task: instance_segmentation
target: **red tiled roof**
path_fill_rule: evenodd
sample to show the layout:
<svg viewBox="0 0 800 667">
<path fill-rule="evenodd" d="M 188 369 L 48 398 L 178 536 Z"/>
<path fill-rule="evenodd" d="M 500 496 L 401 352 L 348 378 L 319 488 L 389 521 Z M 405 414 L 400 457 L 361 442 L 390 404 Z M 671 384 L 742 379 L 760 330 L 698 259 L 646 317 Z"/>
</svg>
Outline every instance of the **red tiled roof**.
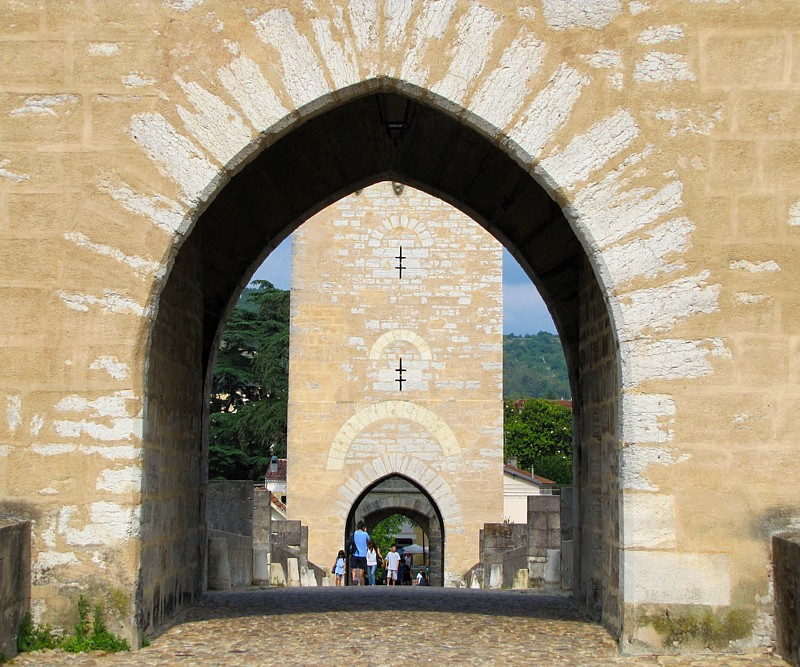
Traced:
<svg viewBox="0 0 800 667">
<path fill-rule="evenodd" d="M 277 471 L 271 471 L 271 464 L 268 464 L 267 471 L 265 475 L 265 480 L 281 481 L 285 481 L 287 476 L 286 470 L 287 468 L 287 459 L 278 459 L 277 464 Z"/>
<path fill-rule="evenodd" d="M 284 512 L 286 511 L 286 506 L 275 494 L 271 494 L 271 503 L 274 505 L 280 510 Z"/>
<path fill-rule="evenodd" d="M 504 471 L 510 474 L 529 479 L 541 485 L 554 485 L 557 483 L 541 476 L 533 474 L 529 471 L 523 470 L 511 465 L 505 464 L 504 467 Z"/>
</svg>

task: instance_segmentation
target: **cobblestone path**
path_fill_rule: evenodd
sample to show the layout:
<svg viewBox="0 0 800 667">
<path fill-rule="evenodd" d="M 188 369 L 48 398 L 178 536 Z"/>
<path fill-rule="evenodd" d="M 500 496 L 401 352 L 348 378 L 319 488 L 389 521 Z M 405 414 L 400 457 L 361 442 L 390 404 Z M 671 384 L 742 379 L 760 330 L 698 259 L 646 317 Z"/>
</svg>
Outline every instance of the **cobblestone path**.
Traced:
<svg viewBox="0 0 800 667">
<path fill-rule="evenodd" d="M 542 665 L 555 666 L 654 665 L 676 667 L 713 666 L 785 666 L 778 658 L 763 656 L 619 656 L 614 640 L 600 625 L 590 622 L 582 610 L 567 598 L 526 591 L 486 591 L 430 588 L 357 588 L 275 589 L 234 593 L 210 593 L 193 608 L 184 611 L 147 647 L 138 652 L 109 655 L 69 655 L 56 651 L 19 656 L 12 665 L 94 665 L 98 667 L 141 665 L 220 665 L 227 667 L 250 665 L 310 666 L 393 665 Z"/>
</svg>

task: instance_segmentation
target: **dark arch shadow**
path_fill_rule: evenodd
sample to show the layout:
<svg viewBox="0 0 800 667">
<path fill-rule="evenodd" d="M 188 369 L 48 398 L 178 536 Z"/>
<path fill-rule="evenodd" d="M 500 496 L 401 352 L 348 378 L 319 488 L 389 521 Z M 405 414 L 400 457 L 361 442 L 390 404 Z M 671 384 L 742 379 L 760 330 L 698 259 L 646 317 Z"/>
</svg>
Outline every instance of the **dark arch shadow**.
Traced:
<svg viewBox="0 0 800 667">
<path fill-rule="evenodd" d="M 583 451 L 580 438 L 613 431 L 616 406 L 582 398 L 582 376 L 603 376 L 600 392 L 616 391 L 615 369 L 619 363 L 605 296 L 581 244 L 558 205 L 520 164 L 466 122 L 410 97 L 383 88 L 380 92 L 400 103 L 413 105 L 413 122 L 401 141 L 394 143 L 383 126 L 375 91 L 327 107 L 268 147 L 233 177 L 204 211 L 179 250 L 160 294 L 150 336 L 144 398 L 141 563 L 137 594 L 138 626 L 148 629 L 203 590 L 205 487 L 207 471 L 207 397 L 215 353 L 226 318 L 253 271 L 274 246 L 311 216 L 348 193 L 385 179 L 412 185 L 459 208 L 500 240 L 518 261 L 539 290 L 552 315 L 563 345 L 575 404 L 575 486 L 579 490 L 576 538 L 577 569 L 581 558 L 593 559 L 580 583 L 582 599 L 595 608 L 611 609 L 613 618 L 619 619 L 617 569 L 618 519 L 609 519 L 610 532 L 604 529 L 601 518 L 618 516 L 616 486 L 599 484 L 601 458 Z M 613 361 L 581 370 L 580 336 Z M 581 332 L 581 309 L 589 313 L 591 331 Z M 585 545 L 582 525 L 593 533 Z M 610 579 L 606 586 L 596 571 Z"/>
<path fill-rule="evenodd" d="M 348 544 L 348 540 L 353 533 L 359 520 L 363 518 L 368 528 L 372 526 L 371 519 L 375 525 L 385 518 L 395 513 L 404 515 L 419 525 L 429 536 L 430 575 L 431 585 L 442 586 L 444 581 L 444 568 L 445 524 L 437 503 L 424 487 L 410 477 L 397 473 L 392 473 L 376 480 L 365 488 L 354 501 L 348 514 L 345 524 L 344 544 Z M 391 489 L 390 484 L 397 479 L 405 489 Z M 385 499 L 375 497 L 381 493 L 390 493 L 392 497 Z"/>
<path fill-rule="evenodd" d="M 203 362 L 208 372 L 227 315 L 236 297 L 266 254 L 303 222 L 342 197 L 384 179 L 408 184 L 452 204 L 482 225 L 509 249 L 539 290 L 552 315 L 564 345 L 568 363 L 575 363 L 578 321 L 575 307 L 581 274 L 586 271 L 584 250 L 558 205 L 523 167 L 474 129 L 436 109 L 396 93 L 383 96 L 412 106 L 412 124 L 398 144 L 394 144 L 383 125 L 376 93 L 352 99 L 310 119 L 267 148 L 230 180 L 201 216 L 177 256 L 173 272 L 180 272 L 186 256 L 196 257 L 203 300 Z M 164 291 L 169 290 L 174 278 L 170 276 Z"/>
</svg>

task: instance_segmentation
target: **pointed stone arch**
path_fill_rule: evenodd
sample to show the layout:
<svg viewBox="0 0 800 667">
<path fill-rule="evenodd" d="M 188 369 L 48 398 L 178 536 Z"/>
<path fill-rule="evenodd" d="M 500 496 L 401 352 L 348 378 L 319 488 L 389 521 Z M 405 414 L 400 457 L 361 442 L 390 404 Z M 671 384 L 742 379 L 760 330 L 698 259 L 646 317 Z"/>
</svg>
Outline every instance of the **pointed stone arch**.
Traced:
<svg viewBox="0 0 800 667">
<path fill-rule="evenodd" d="M 685 174 L 709 170 L 717 181 L 727 181 L 713 142 L 691 134 L 713 135 L 722 115 L 708 96 L 709 73 L 693 61 L 704 58 L 700 34 L 708 16 L 738 30 L 749 21 L 712 2 L 685 13 L 667 6 L 660 15 L 682 25 L 657 28 L 643 3 L 600 2 L 583 12 L 578 3 L 550 2 L 504 15 L 490 2 L 408 2 L 395 12 L 380 2 L 277 3 L 267 12 L 249 15 L 221 0 L 160 4 L 126 21 L 144 24 L 140 70 L 110 75 L 101 85 L 136 96 L 98 95 L 107 108 L 75 127 L 82 101 L 76 94 L 27 97 L 5 119 L 14 138 L 47 146 L 37 173 L 20 158 L 3 171 L 4 184 L 49 193 L 59 226 L 52 238 L 63 284 L 42 287 L 54 316 L 50 341 L 76 341 L 58 359 L 72 369 L 52 386 L 61 395 L 48 406 L 8 379 L 9 431 L 0 455 L 17 465 L 22 455 L 51 456 L 60 467 L 83 470 L 90 461 L 97 483 L 87 485 L 79 504 L 109 503 L 107 473 L 96 461 L 128 461 L 127 478 L 143 485 L 113 497 L 125 557 L 112 573 L 93 569 L 93 554 L 58 528 L 60 501 L 45 482 L 24 497 L 40 517 L 37 541 L 48 545 L 47 559 L 78 564 L 59 566 L 58 580 L 72 585 L 90 571 L 111 586 L 121 581 L 132 590 L 129 623 L 144 629 L 203 588 L 197 571 L 158 570 L 159 549 L 202 563 L 203 398 L 221 323 L 256 264 L 304 219 L 341 195 L 386 177 L 414 184 L 461 207 L 505 243 L 545 295 L 565 344 L 577 404 L 578 486 L 588 494 L 579 505 L 579 537 L 596 556 L 585 557 L 579 599 L 601 611 L 605 623 L 623 637 L 624 619 L 647 607 L 673 601 L 641 578 L 661 563 L 691 573 L 676 580 L 698 605 L 736 598 L 709 595 L 709 585 L 726 594 L 763 579 L 758 558 L 741 558 L 737 541 L 762 529 L 756 517 L 724 511 L 728 527 L 715 532 L 691 516 L 687 439 L 701 464 L 708 449 L 681 428 L 687 413 L 699 419 L 698 387 L 726 390 L 728 371 L 750 363 L 726 334 L 763 295 L 736 292 L 735 307 L 720 301 L 728 273 L 765 265 L 712 256 L 713 226 L 725 229 L 727 214 L 684 185 Z M 408 98 L 420 109 L 414 130 L 396 151 L 375 119 L 377 92 Z M 124 408 L 76 409 L 70 418 L 81 429 L 49 428 L 63 419 L 57 406 L 83 382 L 85 405 L 104 405 L 120 391 L 131 392 Z M 124 440 L 103 441 L 107 419 L 134 421 Z M 89 148 L 56 164 L 50 158 L 80 136 Z M 783 514 L 748 490 L 735 490 L 769 516 Z M 749 445 L 736 424 L 723 430 L 741 454 Z M 774 199 L 784 219 L 794 220 L 794 196 Z M 78 67 L 75 86 L 95 86 L 93 67 Z M 180 513 L 172 533 L 166 518 L 156 522 L 162 503 Z M 757 236 L 764 253 L 776 252 L 772 227 Z M 76 531 L 99 525 L 96 515 L 71 518 Z M 598 516 L 609 517 L 603 537 L 588 538 Z M 55 594 L 39 586 L 33 595 L 44 609 Z M 192 70 L 193 56 L 202 53 L 214 66 Z M 114 44 L 97 43 L 87 51 L 107 57 Z M 265 219 L 262 226 L 247 224 L 255 209 Z M 765 551 L 756 538 L 748 538 L 750 553 Z M 795 508 L 797 497 L 783 490 L 782 502 Z M 81 214 L 66 204 L 78 192 Z M 615 50 L 596 48 L 609 34 Z M 30 434 L 18 427 L 30 413 Z"/>
</svg>

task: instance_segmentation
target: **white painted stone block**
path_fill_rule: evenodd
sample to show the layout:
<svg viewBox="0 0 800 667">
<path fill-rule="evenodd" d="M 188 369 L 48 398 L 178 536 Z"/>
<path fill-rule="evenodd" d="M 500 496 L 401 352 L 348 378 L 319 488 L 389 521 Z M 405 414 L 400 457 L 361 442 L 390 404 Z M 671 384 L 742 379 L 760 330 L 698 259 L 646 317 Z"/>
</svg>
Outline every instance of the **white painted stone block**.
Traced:
<svg viewBox="0 0 800 667">
<path fill-rule="evenodd" d="M 287 558 L 287 585 L 290 587 L 297 587 L 301 586 L 301 580 L 300 576 L 299 563 L 297 558 Z"/>
<path fill-rule="evenodd" d="M 300 582 L 301 586 L 306 587 L 317 587 L 317 582 L 316 577 L 313 571 L 306 567 L 302 567 L 300 570 Z"/>
<path fill-rule="evenodd" d="M 513 584 L 513 589 L 527 589 L 529 586 L 529 572 L 527 568 L 518 569 L 515 574 Z"/>
<path fill-rule="evenodd" d="M 498 589 L 502 588 L 503 582 L 503 568 L 502 564 L 492 564 L 490 568 L 489 585 L 488 587 L 491 589 Z"/>
<path fill-rule="evenodd" d="M 545 583 L 550 584 L 555 584 L 560 582 L 561 576 L 561 549 L 547 549 L 546 556 L 544 576 Z"/>
<path fill-rule="evenodd" d="M 725 554 L 684 553 L 625 550 L 623 558 L 623 576 L 625 601 L 629 604 L 692 604 L 714 606 L 729 606 L 730 602 L 729 556 Z"/>
<path fill-rule="evenodd" d="M 287 581 L 282 564 L 279 562 L 273 562 L 269 567 L 269 586 L 274 587 L 284 587 L 287 585 Z"/>
<path fill-rule="evenodd" d="M 646 446 L 637 445 L 635 446 L 626 446 L 621 450 L 619 467 L 621 487 L 627 490 L 654 491 L 660 490 L 644 475 L 651 465 L 658 465 L 667 466 L 683 462 L 689 459 L 689 454 L 684 454 L 675 458 L 670 450 L 664 447 Z"/>
<path fill-rule="evenodd" d="M 670 495 L 649 493 L 626 493 L 623 497 L 622 523 L 623 533 L 623 545 L 628 548 L 635 547 L 653 549 L 663 549 L 674 548 L 676 543 L 676 526 L 674 497 Z"/>
<path fill-rule="evenodd" d="M 598 29 L 603 28 L 613 21 L 622 11 L 622 4 L 620 0 L 583 0 L 579 2 L 572 0 L 543 0 L 543 9 L 545 18 L 549 26 L 555 30 L 564 30 L 573 28 L 588 27 Z"/>
<path fill-rule="evenodd" d="M 626 392 L 622 394 L 622 438 L 624 443 L 663 443 L 671 441 L 674 433 L 671 427 L 674 423 L 676 408 L 673 400 L 670 396 L 662 394 L 634 394 Z"/>
<path fill-rule="evenodd" d="M 253 552 L 253 584 L 260 584 L 269 581 L 269 553 L 267 548 L 261 547 L 254 547 Z"/>
</svg>

